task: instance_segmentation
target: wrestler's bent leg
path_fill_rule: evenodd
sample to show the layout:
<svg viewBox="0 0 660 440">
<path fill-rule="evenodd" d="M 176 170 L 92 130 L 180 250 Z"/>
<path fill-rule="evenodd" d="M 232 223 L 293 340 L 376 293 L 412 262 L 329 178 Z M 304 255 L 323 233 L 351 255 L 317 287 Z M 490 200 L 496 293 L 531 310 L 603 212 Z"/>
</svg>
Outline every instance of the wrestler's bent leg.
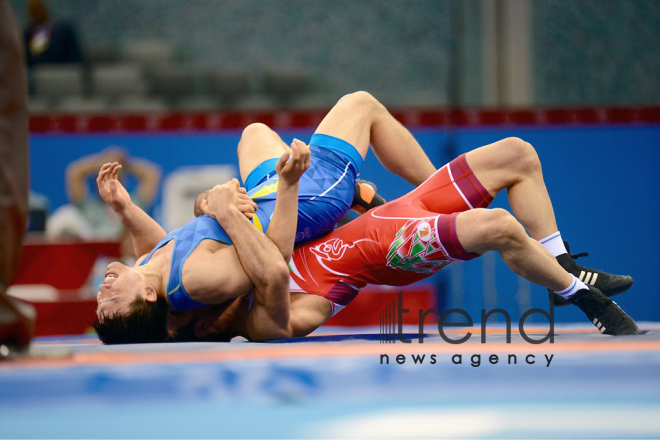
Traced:
<svg viewBox="0 0 660 440">
<path fill-rule="evenodd" d="M 508 138 L 473 150 L 466 154 L 467 161 L 472 170 L 484 187 L 494 196 L 503 190 L 507 188 L 509 201 L 514 214 L 527 229 L 531 237 L 540 240 L 552 234 L 558 230 L 551 201 L 543 179 L 541 164 L 537 154 L 532 145 L 518 138 Z"/>
<path fill-rule="evenodd" d="M 515 273 L 539 285 L 558 291 L 566 289 L 573 281 L 573 277 L 560 266 L 552 255 L 537 241 L 528 236 L 523 226 L 508 212 L 502 209 L 475 209 L 460 213 L 456 217 L 456 232 L 459 241 L 466 251 L 475 254 L 481 254 L 492 250 L 497 251 L 510 269 Z"/>
<path fill-rule="evenodd" d="M 419 144 L 408 130 L 395 120 L 383 105 L 367 92 L 355 92 L 341 98 L 326 116 L 317 129 L 315 133 L 330 135 L 346 141 L 357 149 L 364 159 L 370 143 L 376 156 L 386 169 L 402 177 L 416 186 L 423 182 L 436 170 Z"/>
<path fill-rule="evenodd" d="M 278 134 L 265 124 L 259 123 L 254 123 L 247 126 L 243 131 L 237 149 L 239 162 L 240 174 L 243 182 L 246 182 L 250 173 L 267 160 L 278 160 L 288 147 L 282 140 Z"/>
<path fill-rule="evenodd" d="M 615 303 L 594 286 L 579 285 L 577 278 L 565 270 L 542 244 L 528 236 L 523 227 L 510 213 L 501 209 L 475 209 L 456 214 L 455 226 L 457 239 L 466 251 L 475 254 L 481 254 L 490 250 L 497 251 L 510 269 L 515 273 L 560 295 L 566 295 L 569 302 L 579 307 L 593 324 L 603 333 L 613 335 L 635 335 L 641 333 L 633 319 L 629 316 Z"/>
<path fill-rule="evenodd" d="M 508 138 L 466 153 L 466 158 L 476 177 L 493 196 L 506 188 L 508 192 L 508 198 L 514 214 L 527 229 L 531 237 L 540 241 L 557 259 L 559 263 L 565 270 L 579 278 L 579 281 L 596 287 L 609 297 L 626 291 L 634 284 L 631 276 L 615 275 L 578 265 L 568 253 L 558 229 L 551 201 L 544 182 L 540 160 L 535 150 L 529 143 L 517 138 Z M 568 305 L 567 301 L 555 295 L 555 305 Z"/>
</svg>

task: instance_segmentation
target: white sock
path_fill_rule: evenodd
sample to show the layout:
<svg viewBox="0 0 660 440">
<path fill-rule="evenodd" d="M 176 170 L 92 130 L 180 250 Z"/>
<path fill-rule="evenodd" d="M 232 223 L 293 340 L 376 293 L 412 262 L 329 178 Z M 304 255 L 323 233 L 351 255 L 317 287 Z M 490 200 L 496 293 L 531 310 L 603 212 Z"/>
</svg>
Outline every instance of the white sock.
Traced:
<svg viewBox="0 0 660 440">
<path fill-rule="evenodd" d="M 573 281 L 569 287 L 563 290 L 559 291 L 553 291 L 558 295 L 564 298 L 564 299 L 568 299 L 572 296 L 578 291 L 584 289 L 588 289 L 588 286 L 573 275 Z"/>
<path fill-rule="evenodd" d="M 551 235 L 539 241 L 542 245 L 556 257 L 559 255 L 567 253 L 567 250 L 564 243 L 559 230 Z"/>
</svg>

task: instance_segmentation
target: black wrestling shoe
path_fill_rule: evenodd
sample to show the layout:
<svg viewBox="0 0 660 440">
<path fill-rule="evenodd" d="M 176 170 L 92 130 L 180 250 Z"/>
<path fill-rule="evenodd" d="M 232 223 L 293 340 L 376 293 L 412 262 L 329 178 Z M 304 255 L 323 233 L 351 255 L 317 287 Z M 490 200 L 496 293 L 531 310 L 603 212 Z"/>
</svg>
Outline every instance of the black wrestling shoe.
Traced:
<svg viewBox="0 0 660 440">
<path fill-rule="evenodd" d="M 377 194 L 377 188 L 374 183 L 363 180 L 357 180 L 355 184 L 355 190 L 354 197 L 351 208 L 362 215 L 367 211 L 375 207 L 385 204 L 386 202 L 381 196 Z"/>
<path fill-rule="evenodd" d="M 568 301 L 580 308 L 587 316 L 590 321 L 598 328 L 601 333 L 615 336 L 624 335 L 637 335 L 641 333 L 635 321 L 628 315 L 613 301 L 607 297 L 595 287 L 591 286 L 587 289 L 582 289 L 575 293 Z"/>
<path fill-rule="evenodd" d="M 560 265 L 568 272 L 575 276 L 586 284 L 594 286 L 602 292 L 605 296 L 610 297 L 624 292 L 630 288 L 634 282 L 633 278 L 629 276 L 611 274 L 593 269 L 588 268 L 578 265 L 575 261 L 575 259 L 588 255 L 588 253 L 570 254 L 570 247 L 567 241 L 563 241 L 568 253 L 557 256 L 556 258 Z M 554 296 L 554 306 L 564 306 L 570 304 L 565 299 L 549 290 L 549 294 Z"/>
</svg>

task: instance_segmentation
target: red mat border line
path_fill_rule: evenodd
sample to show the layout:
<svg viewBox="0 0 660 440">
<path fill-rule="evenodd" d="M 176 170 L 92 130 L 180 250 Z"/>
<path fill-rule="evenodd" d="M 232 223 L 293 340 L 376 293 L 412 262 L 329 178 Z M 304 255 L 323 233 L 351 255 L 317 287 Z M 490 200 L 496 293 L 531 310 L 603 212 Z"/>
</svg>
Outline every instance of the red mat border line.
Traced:
<svg viewBox="0 0 660 440">
<path fill-rule="evenodd" d="M 351 333 L 342 332 L 322 331 L 311 335 L 311 337 L 319 337 L 346 336 L 354 334 L 370 334 L 375 335 L 379 333 L 369 326 L 369 330 L 362 331 L 358 328 L 351 328 Z M 599 333 L 593 328 L 589 326 L 585 326 L 585 328 L 555 328 L 555 334 L 566 334 L 570 333 L 591 334 Z M 446 335 L 459 334 L 464 334 L 469 331 L 475 336 L 481 335 L 481 330 L 480 326 L 457 329 L 444 329 Z M 36 344 L 45 346 L 52 345 L 71 344 L 71 339 L 54 339 L 58 336 L 46 336 L 47 340 L 37 340 Z M 544 334 L 548 331 L 547 327 L 533 327 L 525 329 L 527 334 Z M 84 339 L 75 341 L 76 344 L 85 345 L 99 345 L 102 343 L 97 339 Z M 505 328 L 487 328 L 486 334 L 506 334 Z M 435 335 L 436 328 L 427 324 L 424 330 L 426 334 Z M 660 331 L 660 325 L 653 327 L 644 327 L 643 330 L 648 331 Z M 407 333 L 414 332 L 418 330 L 408 326 L 403 330 Z M 511 334 L 520 334 L 518 329 L 512 324 Z M 323 329 L 332 329 L 332 325 Z M 347 327 L 338 327 L 342 329 Z"/>
<path fill-rule="evenodd" d="M 133 352 L 91 353 L 76 353 L 69 357 L 58 359 L 26 359 L 0 364 L 0 371 L 15 368 L 58 368 L 78 366 L 103 365 L 150 364 L 199 363 L 306 358 L 325 358 L 374 356 L 374 359 L 381 354 L 426 354 L 487 353 L 492 354 L 503 353 L 512 354 L 523 353 L 527 354 L 550 353 L 581 353 L 654 352 L 660 352 L 660 341 L 615 340 L 605 340 L 575 341 L 564 341 L 552 344 L 547 343 L 534 345 L 522 342 L 507 344 L 503 342 L 480 344 L 478 342 L 456 345 L 435 342 L 403 344 L 347 344 L 343 345 L 318 343 L 272 345 L 269 344 L 237 346 L 235 350 L 226 350 L 195 352 L 157 352 L 137 353 Z"/>
<path fill-rule="evenodd" d="M 110 132 L 114 133 L 131 132 L 193 132 L 241 129 L 253 122 L 261 122 L 278 129 L 317 127 L 329 109 L 308 111 L 233 112 L 128 114 L 34 114 L 29 118 L 30 133 L 95 133 Z M 408 127 L 479 126 L 507 126 L 631 124 L 643 125 L 660 123 L 660 107 L 610 107 L 602 108 L 585 107 L 581 108 L 469 109 L 396 109 L 391 112 L 398 120 Z"/>
</svg>

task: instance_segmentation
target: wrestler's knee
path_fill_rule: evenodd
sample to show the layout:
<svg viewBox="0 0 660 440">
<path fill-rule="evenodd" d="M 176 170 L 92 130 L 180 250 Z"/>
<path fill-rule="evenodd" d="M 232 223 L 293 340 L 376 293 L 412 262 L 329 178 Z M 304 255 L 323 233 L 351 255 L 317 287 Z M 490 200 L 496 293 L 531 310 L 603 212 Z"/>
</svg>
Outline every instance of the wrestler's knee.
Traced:
<svg viewBox="0 0 660 440">
<path fill-rule="evenodd" d="M 238 144 L 238 153 L 249 153 L 249 150 L 260 144 L 259 140 L 266 136 L 272 136 L 273 132 L 271 128 L 262 123 L 252 123 L 245 127 L 242 133 L 241 138 Z"/>
<path fill-rule="evenodd" d="M 473 228 L 472 235 L 472 240 L 478 244 L 483 250 L 499 250 L 518 242 L 526 236 L 523 226 L 508 211 L 498 208 L 492 209 L 483 209 L 474 213 L 475 217 L 472 220 Z"/>
<path fill-rule="evenodd" d="M 517 137 L 512 137 L 502 140 L 502 153 L 508 158 L 507 163 L 516 171 L 524 174 L 537 172 L 541 172 L 541 164 L 537 153 L 534 147 L 529 143 Z"/>
<path fill-rule="evenodd" d="M 369 93 L 365 91 L 357 91 L 352 93 L 345 95 L 337 102 L 337 106 L 348 107 L 352 109 L 352 111 L 363 110 L 376 110 L 383 107 L 379 101 Z"/>
<path fill-rule="evenodd" d="M 496 209 L 487 210 L 489 214 L 488 219 L 489 226 L 492 233 L 492 244 L 499 248 L 506 247 L 525 239 L 526 235 L 524 228 L 512 214 L 503 209 L 496 208 Z"/>
</svg>

